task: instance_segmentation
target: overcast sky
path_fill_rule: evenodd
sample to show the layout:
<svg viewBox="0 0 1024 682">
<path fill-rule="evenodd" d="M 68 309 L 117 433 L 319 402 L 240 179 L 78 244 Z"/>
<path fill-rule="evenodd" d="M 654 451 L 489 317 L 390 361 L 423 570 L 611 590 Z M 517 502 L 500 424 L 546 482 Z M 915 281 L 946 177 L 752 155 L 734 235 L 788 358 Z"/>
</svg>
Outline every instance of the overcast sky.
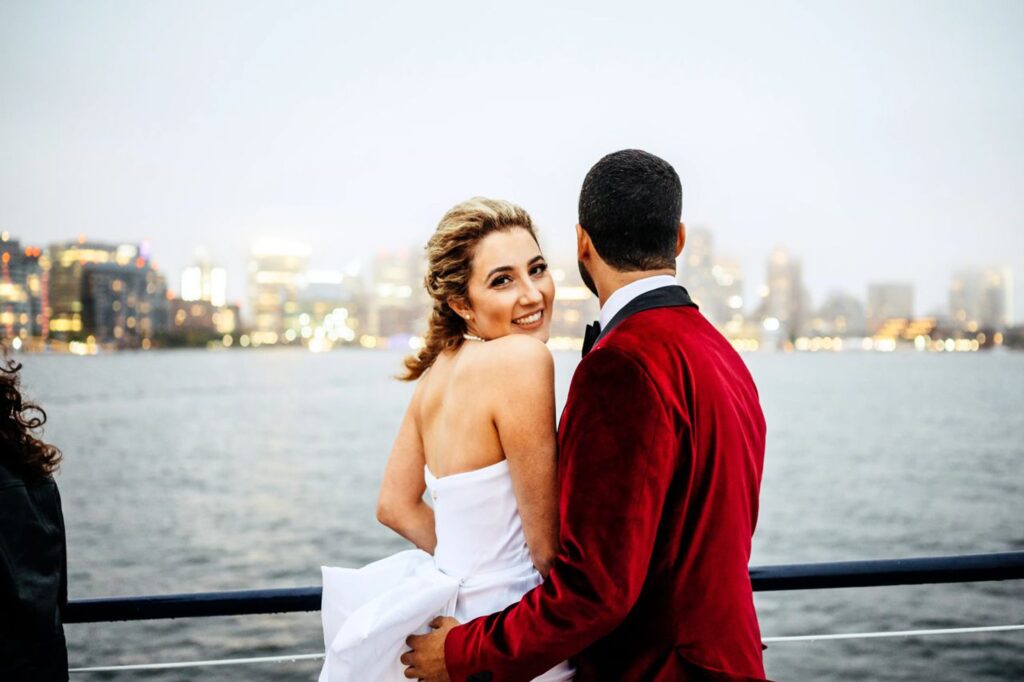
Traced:
<svg viewBox="0 0 1024 682">
<path fill-rule="evenodd" d="M 316 267 L 337 268 L 382 249 L 419 248 L 449 205 L 478 193 L 517 201 L 533 214 L 550 256 L 571 259 L 578 188 L 588 168 L 606 152 L 627 147 L 644 148 L 674 163 L 684 182 L 684 221 L 712 230 L 718 251 L 741 261 L 751 293 L 762 281 L 770 249 L 783 245 L 801 261 L 816 304 L 834 288 L 863 295 L 867 281 L 915 281 L 919 314 L 945 307 L 950 272 L 962 266 L 1004 264 L 1015 271 L 1017 320 L 1024 313 L 1024 2 L 683 3 L 679 2 L 461 2 L 56 2 L 0 0 L 0 226 L 26 243 L 43 245 L 83 233 L 95 239 L 151 241 L 154 255 L 177 290 L 177 274 L 200 244 L 229 268 L 232 299 L 244 296 L 244 268 L 249 242 L 264 235 L 287 236 L 313 245 Z"/>
</svg>

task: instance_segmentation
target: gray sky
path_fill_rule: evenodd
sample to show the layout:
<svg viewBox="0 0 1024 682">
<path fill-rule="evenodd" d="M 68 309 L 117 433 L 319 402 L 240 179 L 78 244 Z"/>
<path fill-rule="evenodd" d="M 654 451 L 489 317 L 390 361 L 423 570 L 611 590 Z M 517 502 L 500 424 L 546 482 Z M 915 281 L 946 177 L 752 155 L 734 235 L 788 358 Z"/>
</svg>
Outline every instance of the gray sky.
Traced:
<svg viewBox="0 0 1024 682">
<path fill-rule="evenodd" d="M 816 304 L 833 288 L 863 295 L 867 281 L 910 280 L 917 284 L 918 313 L 945 306 L 949 274 L 962 265 L 1006 264 L 1015 270 L 1017 320 L 1024 318 L 1024 10 L 1022 2 L 745 3 L 615 2 L 416 3 L 268 2 L 0 2 L 0 226 L 28 243 L 43 244 L 84 233 L 97 239 L 152 241 L 154 255 L 177 289 L 177 274 L 200 243 L 230 269 L 231 298 L 242 297 L 248 242 L 264 235 L 290 236 L 314 246 L 314 265 L 330 269 L 383 248 L 420 247 L 449 205 L 477 193 L 514 200 L 532 212 L 550 256 L 571 259 L 578 187 L 589 166 L 607 151 L 642 147 L 673 162 L 683 179 L 685 222 L 713 230 L 718 250 L 741 261 L 750 293 L 763 281 L 767 254 L 779 244 L 800 258 Z"/>
</svg>

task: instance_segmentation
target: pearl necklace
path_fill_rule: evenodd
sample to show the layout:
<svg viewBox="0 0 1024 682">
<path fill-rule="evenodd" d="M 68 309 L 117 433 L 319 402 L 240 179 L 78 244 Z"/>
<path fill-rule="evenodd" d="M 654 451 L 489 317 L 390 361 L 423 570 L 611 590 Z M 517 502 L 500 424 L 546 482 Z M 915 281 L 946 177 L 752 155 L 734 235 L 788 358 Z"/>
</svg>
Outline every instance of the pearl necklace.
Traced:
<svg viewBox="0 0 1024 682">
<path fill-rule="evenodd" d="M 482 338 L 473 334 L 465 333 L 463 335 L 464 339 L 468 340 L 473 341 L 485 342 L 486 341 Z"/>
</svg>

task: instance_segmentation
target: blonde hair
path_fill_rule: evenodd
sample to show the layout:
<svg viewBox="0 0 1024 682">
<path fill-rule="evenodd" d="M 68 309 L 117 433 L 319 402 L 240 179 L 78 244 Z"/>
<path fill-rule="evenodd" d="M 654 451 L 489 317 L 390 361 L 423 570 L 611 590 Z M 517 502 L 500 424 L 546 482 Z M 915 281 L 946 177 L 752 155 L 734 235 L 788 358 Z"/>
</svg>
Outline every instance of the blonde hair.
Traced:
<svg viewBox="0 0 1024 682">
<path fill-rule="evenodd" d="M 418 379 L 444 350 L 460 348 L 467 330 L 466 321 L 449 306 L 449 298 L 468 303 L 468 285 L 472 268 L 472 260 L 479 242 L 493 232 L 521 228 L 527 230 L 536 242 L 537 237 L 531 218 L 526 211 L 511 202 L 481 197 L 474 197 L 451 208 L 442 218 L 426 246 L 427 268 L 424 284 L 433 301 L 424 346 L 418 353 L 405 359 L 406 373 L 398 377 L 407 381 Z"/>
</svg>

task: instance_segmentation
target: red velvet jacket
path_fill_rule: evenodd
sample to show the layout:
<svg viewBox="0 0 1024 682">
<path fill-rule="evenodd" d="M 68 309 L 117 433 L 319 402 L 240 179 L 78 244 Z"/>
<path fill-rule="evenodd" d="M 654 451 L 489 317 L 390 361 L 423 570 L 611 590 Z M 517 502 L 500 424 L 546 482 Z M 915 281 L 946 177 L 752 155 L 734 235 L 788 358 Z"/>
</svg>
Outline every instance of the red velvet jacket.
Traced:
<svg viewBox="0 0 1024 682">
<path fill-rule="evenodd" d="M 636 311 L 604 335 L 577 367 L 559 427 L 560 550 L 547 580 L 504 611 L 473 620 L 450 631 L 445 647 L 447 669 L 455 682 L 530 680 L 566 658 L 575 659 L 578 680 L 763 680 L 762 646 L 748 572 L 751 538 L 756 524 L 765 442 L 765 424 L 754 382 L 738 354 L 695 308 L 677 305 Z"/>
</svg>

